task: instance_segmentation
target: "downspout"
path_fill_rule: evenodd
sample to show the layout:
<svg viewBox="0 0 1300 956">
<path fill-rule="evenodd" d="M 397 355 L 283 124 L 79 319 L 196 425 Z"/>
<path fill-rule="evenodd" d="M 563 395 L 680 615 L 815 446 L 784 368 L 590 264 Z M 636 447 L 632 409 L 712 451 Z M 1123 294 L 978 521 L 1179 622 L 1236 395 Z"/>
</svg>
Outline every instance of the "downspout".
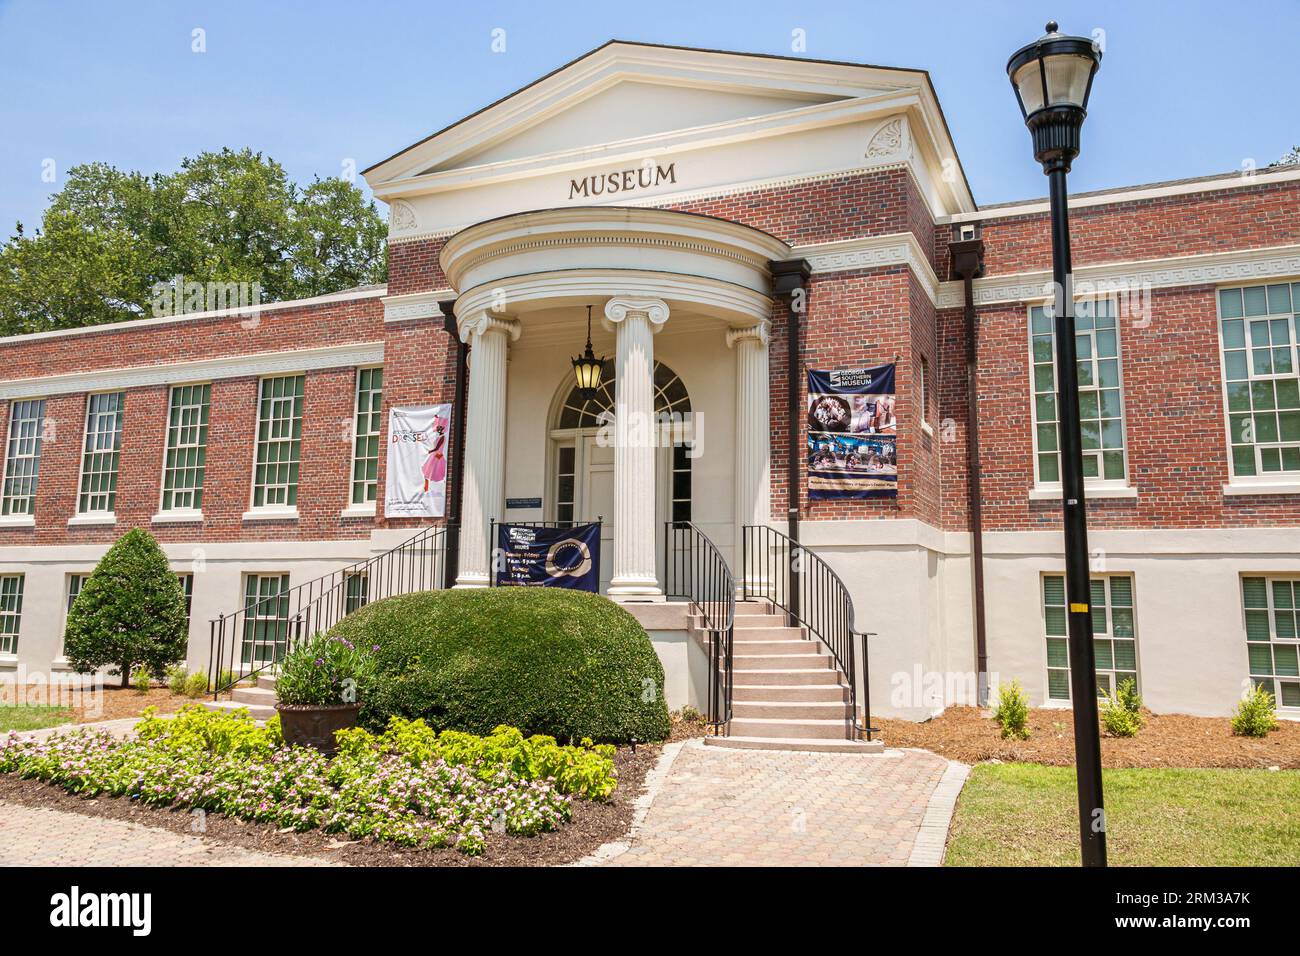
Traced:
<svg viewBox="0 0 1300 956">
<path fill-rule="evenodd" d="M 954 224 L 954 238 L 949 244 L 952 274 L 963 281 L 964 299 L 964 329 L 966 344 L 968 502 L 972 540 L 973 607 L 975 630 L 975 651 L 977 666 L 977 704 L 984 707 L 988 701 L 988 664 L 984 585 L 981 474 L 979 440 L 979 415 L 977 373 L 978 345 L 978 321 L 973 298 L 973 281 L 984 274 L 984 244 L 977 225 Z"/>
<path fill-rule="evenodd" d="M 791 617 L 797 622 L 800 615 L 800 590 L 798 576 L 801 563 L 794 560 L 800 540 L 799 524 L 800 514 L 800 462 L 803 452 L 800 441 L 800 425 L 803 415 L 800 399 L 800 315 L 806 316 L 808 304 L 808 281 L 811 275 L 811 267 L 806 258 L 768 262 L 773 279 L 773 292 L 776 297 L 787 300 L 788 423 L 789 427 L 787 493 L 788 536 L 791 542 L 791 553 L 789 557 L 787 600 Z"/>
<path fill-rule="evenodd" d="M 451 466 L 448 492 L 446 497 L 447 545 L 444 587 L 450 588 L 458 575 L 458 555 L 463 493 L 467 382 L 469 345 L 461 340 L 454 310 L 455 300 L 439 301 L 439 307 L 444 316 L 444 326 L 456 351 L 454 387 L 452 406 Z"/>
</svg>

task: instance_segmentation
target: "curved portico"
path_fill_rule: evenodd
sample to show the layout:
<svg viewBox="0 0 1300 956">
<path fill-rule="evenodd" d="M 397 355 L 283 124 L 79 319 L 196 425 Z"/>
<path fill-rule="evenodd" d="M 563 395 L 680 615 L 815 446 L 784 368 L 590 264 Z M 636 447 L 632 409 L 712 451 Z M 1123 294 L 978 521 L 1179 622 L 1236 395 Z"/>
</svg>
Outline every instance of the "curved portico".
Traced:
<svg viewBox="0 0 1300 956">
<path fill-rule="evenodd" d="M 576 353 L 586 306 L 593 306 L 606 332 L 613 335 L 616 396 L 613 429 L 613 564 L 607 593 L 621 600 L 655 600 L 663 597 L 656 572 L 657 513 L 656 452 L 659 442 L 653 379 L 657 334 L 666 329 L 698 338 L 701 348 L 734 348 L 736 390 L 732 399 L 738 432 L 723 467 L 736 496 L 726 520 L 733 534 L 765 510 L 768 468 L 767 333 L 772 307 L 769 261 L 788 256 L 788 245 L 759 230 L 713 217 L 654 209 L 603 207 L 532 211 L 476 224 L 449 238 L 440 259 L 451 286 L 458 291 L 455 309 L 461 339 L 472 345 L 459 586 L 485 586 L 490 580 L 488 529 L 491 520 L 504 518 L 507 357 L 514 344 L 565 343 Z"/>
</svg>

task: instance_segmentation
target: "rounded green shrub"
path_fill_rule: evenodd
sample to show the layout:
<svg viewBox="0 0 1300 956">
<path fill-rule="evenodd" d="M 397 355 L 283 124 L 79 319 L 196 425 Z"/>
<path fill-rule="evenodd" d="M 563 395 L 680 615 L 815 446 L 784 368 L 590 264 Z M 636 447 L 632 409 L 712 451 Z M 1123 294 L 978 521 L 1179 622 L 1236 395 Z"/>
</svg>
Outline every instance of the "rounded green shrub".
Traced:
<svg viewBox="0 0 1300 956">
<path fill-rule="evenodd" d="M 504 723 L 519 728 L 526 734 L 548 734 L 562 741 L 590 738 L 597 741 L 660 740 L 669 734 L 670 722 L 663 694 L 664 671 L 644 629 L 628 612 L 606 598 L 580 591 L 536 588 L 494 588 L 421 592 L 373 602 L 348 616 L 328 633 L 374 651 L 375 667 L 372 681 L 361 696 L 363 724 L 382 729 L 390 717 L 421 718 L 436 730 L 455 729 L 485 736 Z"/>
</svg>

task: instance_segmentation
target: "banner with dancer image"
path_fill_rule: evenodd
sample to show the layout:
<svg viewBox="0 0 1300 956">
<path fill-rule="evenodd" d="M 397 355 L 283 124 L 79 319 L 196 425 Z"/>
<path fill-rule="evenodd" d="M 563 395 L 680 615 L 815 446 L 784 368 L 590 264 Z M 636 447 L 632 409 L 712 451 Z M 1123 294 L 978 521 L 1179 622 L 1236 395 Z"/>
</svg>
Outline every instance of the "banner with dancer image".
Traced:
<svg viewBox="0 0 1300 956">
<path fill-rule="evenodd" d="M 874 367 L 837 370 L 808 370 L 807 440 L 808 452 L 808 498 L 814 500 L 896 497 L 897 492 L 896 420 L 895 413 L 895 364 Z"/>
<path fill-rule="evenodd" d="M 387 451 L 384 517 L 443 517 L 445 513 L 446 481 L 451 433 L 451 404 L 390 408 Z"/>
</svg>

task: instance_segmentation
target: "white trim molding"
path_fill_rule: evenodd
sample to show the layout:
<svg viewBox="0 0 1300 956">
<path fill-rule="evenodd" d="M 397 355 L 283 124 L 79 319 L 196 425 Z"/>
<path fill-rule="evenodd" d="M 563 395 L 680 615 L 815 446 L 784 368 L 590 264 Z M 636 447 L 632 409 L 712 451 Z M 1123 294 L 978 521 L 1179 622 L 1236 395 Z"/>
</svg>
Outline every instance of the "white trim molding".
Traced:
<svg viewBox="0 0 1300 956">
<path fill-rule="evenodd" d="M 913 233 L 907 232 L 791 247 L 790 257 L 807 259 L 814 274 L 905 265 L 911 269 L 932 301 L 937 304 L 941 284 L 923 249 Z"/>
<path fill-rule="evenodd" d="M 1180 257 L 1087 265 L 1074 269 L 1074 286 L 1077 294 L 1085 294 L 1088 286 L 1097 294 L 1115 291 L 1245 282 L 1300 275 L 1300 245 L 1282 246 L 1202 254 Z M 999 275 L 975 280 L 973 296 L 976 305 L 1043 301 L 1052 296 L 1050 269 L 1032 272 Z M 964 303 L 962 283 L 953 281 L 941 283 L 938 305 L 941 309 L 960 308 Z"/>
<path fill-rule="evenodd" d="M 93 512 L 89 513 L 80 513 L 73 516 L 66 522 L 69 527 L 94 526 L 110 526 L 116 524 L 117 518 L 114 512 Z"/>
<path fill-rule="evenodd" d="M 383 300 L 385 324 L 442 317 L 439 302 L 456 298 L 454 289 L 447 288 L 430 291 L 391 296 L 385 296 Z"/>
<path fill-rule="evenodd" d="M 0 400 L 125 389 L 148 386 L 211 381 L 220 379 L 303 372 L 322 369 L 381 364 L 383 360 L 383 342 L 348 344 L 279 352 L 244 354 L 194 361 L 122 368 L 112 368 L 0 382 Z"/>
<path fill-rule="evenodd" d="M 0 515 L 0 528 L 20 528 L 35 527 L 35 518 L 34 514 L 11 514 L 9 515 Z"/>
</svg>

